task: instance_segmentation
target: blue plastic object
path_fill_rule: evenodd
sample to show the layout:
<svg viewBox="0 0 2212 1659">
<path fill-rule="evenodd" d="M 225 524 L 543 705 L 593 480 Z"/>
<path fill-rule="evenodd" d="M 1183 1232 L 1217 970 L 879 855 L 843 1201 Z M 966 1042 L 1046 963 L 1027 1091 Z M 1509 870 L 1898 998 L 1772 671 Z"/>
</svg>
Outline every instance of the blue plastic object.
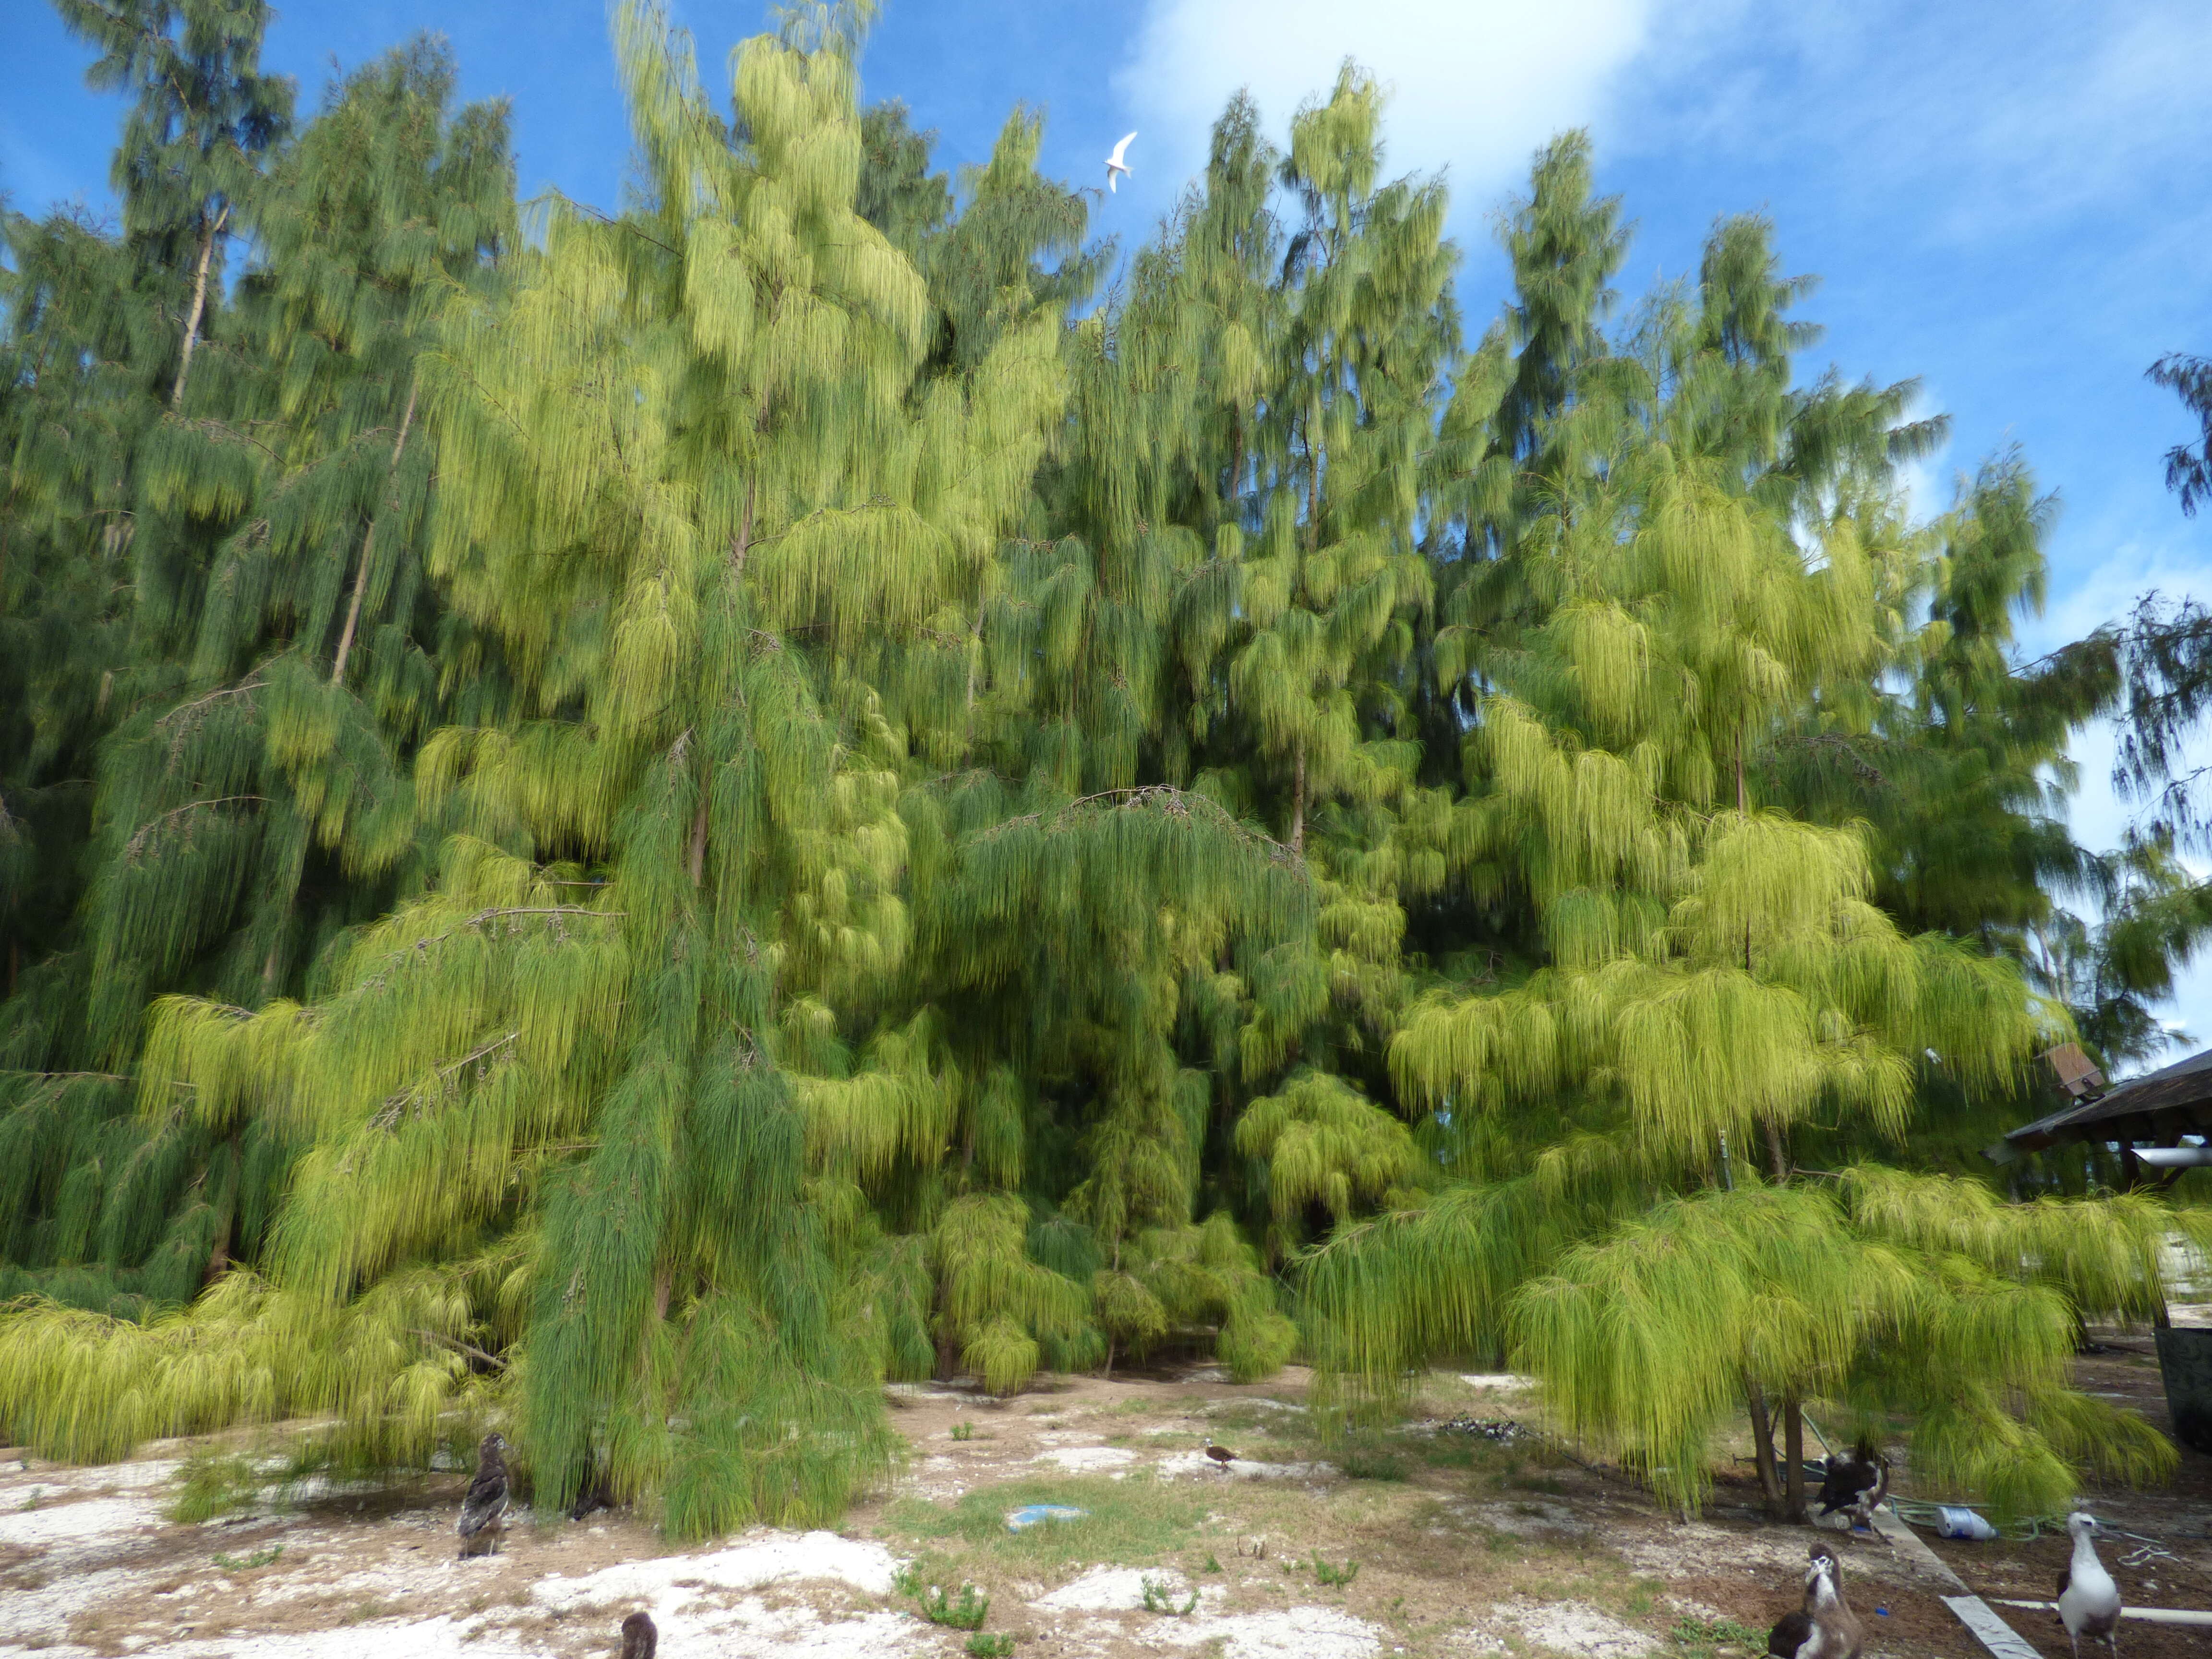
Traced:
<svg viewBox="0 0 2212 1659">
<path fill-rule="evenodd" d="M 1939 1506 L 1937 1528 L 1939 1534 L 1947 1538 L 1985 1541 L 1995 1539 L 1999 1535 L 1996 1528 L 1984 1518 L 1971 1509 L 1951 1506 Z"/>
<path fill-rule="evenodd" d="M 1068 1521 L 1085 1517 L 1088 1512 L 1079 1508 L 1053 1504 L 1030 1504 L 1011 1511 L 1007 1518 L 1008 1530 L 1018 1532 L 1047 1522 Z"/>
</svg>

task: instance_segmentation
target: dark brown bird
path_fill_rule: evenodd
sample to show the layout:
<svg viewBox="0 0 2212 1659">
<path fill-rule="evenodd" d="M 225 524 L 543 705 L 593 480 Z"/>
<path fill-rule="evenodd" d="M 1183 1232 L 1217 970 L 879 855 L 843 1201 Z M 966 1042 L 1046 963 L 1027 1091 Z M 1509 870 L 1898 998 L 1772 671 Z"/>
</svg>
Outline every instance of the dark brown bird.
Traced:
<svg viewBox="0 0 2212 1659">
<path fill-rule="evenodd" d="M 509 1499 L 508 1475 L 503 1455 L 507 1444 L 499 1433 L 489 1433 L 480 1443 L 478 1466 L 465 1498 L 456 1529 L 464 1541 L 460 1554 L 464 1559 L 495 1550 Z"/>
<path fill-rule="evenodd" d="M 616 1507 L 616 1500 L 611 1484 L 603 1473 L 594 1473 L 583 1485 L 568 1512 L 570 1521 L 580 1521 L 595 1512 L 604 1510 L 611 1510 Z"/>
<path fill-rule="evenodd" d="M 1872 1514 L 1887 1495 L 1889 1464 L 1863 1439 L 1849 1458 L 1827 1457 L 1819 1499 L 1820 1516 L 1845 1513 L 1855 1528 L 1870 1527 Z"/>
<path fill-rule="evenodd" d="M 1218 1445 L 1208 1437 L 1205 1442 L 1204 1455 L 1225 1471 L 1228 1466 L 1236 1460 L 1236 1455 L 1225 1448 Z"/>
<path fill-rule="evenodd" d="M 1810 1547 L 1803 1607 L 1784 1616 L 1771 1631 L 1767 1651 L 1771 1659 L 1858 1659 L 1863 1645 L 1860 1623 L 1844 1599 L 1839 1561 L 1827 1544 L 1818 1542 Z"/>
<path fill-rule="evenodd" d="M 622 1642 L 619 1659 L 653 1659 L 657 1648 L 657 1627 L 648 1613 L 638 1611 L 627 1617 L 621 1626 Z"/>
</svg>

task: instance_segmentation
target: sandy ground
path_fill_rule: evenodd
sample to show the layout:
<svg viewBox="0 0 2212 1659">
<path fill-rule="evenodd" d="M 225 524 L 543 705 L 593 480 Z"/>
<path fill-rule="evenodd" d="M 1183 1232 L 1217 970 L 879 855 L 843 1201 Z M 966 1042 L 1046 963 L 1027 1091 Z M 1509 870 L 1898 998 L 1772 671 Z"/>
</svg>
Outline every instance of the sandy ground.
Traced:
<svg viewBox="0 0 2212 1659">
<path fill-rule="evenodd" d="M 190 1656 L 195 1659 L 551 1659 L 614 1653 L 621 1618 L 645 1607 L 659 1623 L 665 1657 L 907 1659 L 962 1654 L 969 1632 L 927 1622 L 910 1587 L 989 1597 L 983 1632 L 1012 1638 L 1017 1659 L 1372 1659 L 1383 1656 L 1592 1656 L 1595 1659 L 1752 1659 L 1772 1620 L 1796 1602 L 1808 1533 L 1762 1522 L 1747 1470 L 1725 1478 L 1706 1516 L 1686 1525 L 1662 1516 L 1638 1486 L 1533 1439 L 1496 1442 L 1451 1430 L 1453 1417 L 1541 1420 L 1533 1396 L 1510 1376 L 1436 1375 L 1425 1389 L 1419 1420 L 1334 1462 L 1311 1431 L 1303 1371 L 1244 1387 L 1201 1368 L 1049 1382 L 1006 1402 L 956 1386 L 899 1386 L 889 1396 L 910 1453 L 901 1477 L 852 1513 L 841 1533 L 757 1532 L 679 1552 L 629 1516 L 515 1523 L 496 1557 L 457 1560 L 452 1522 L 464 1476 L 433 1476 L 397 1489 L 327 1493 L 290 1508 L 189 1526 L 164 1519 L 183 1445 L 167 1444 L 127 1465 L 76 1470 L 0 1452 L 0 1654 Z M 2212 1608 L 2212 1461 L 2185 1452 L 2183 1477 L 2166 1493 L 2093 1495 L 2100 1518 L 2148 1541 L 2117 1538 L 2104 1553 L 2131 1603 Z M 1884 1541 L 1826 1534 L 1844 1556 L 1847 1590 L 1869 1626 L 1868 1654 L 1924 1659 L 1980 1652 L 1925 1581 Z M 2063 1540 L 1935 1546 L 1979 1594 L 2046 1597 L 2066 1555 Z M 2081 1362 L 2083 1383 L 2164 1418 L 2154 1362 L 2139 1337 Z M 2129 1622 L 2122 1638 L 2130 1659 L 2179 1659 L 2212 1652 L 2204 1632 Z M 2053 1616 L 2015 1610 L 2007 1616 L 2044 1655 L 2069 1653 Z M 1038 1503 L 1084 1510 L 1084 1516 L 1010 1531 L 1010 1513 Z M 1225 1472 L 1202 1455 L 1207 1436 L 1238 1455 Z"/>
</svg>

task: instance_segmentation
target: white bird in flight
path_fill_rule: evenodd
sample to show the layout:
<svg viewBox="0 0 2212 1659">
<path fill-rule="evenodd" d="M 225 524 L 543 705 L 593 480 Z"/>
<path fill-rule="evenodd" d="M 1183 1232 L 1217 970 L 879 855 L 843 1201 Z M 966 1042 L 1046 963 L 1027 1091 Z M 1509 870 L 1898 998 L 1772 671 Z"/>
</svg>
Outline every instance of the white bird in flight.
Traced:
<svg viewBox="0 0 2212 1659">
<path fill-rule="evenodd" d="M 1127 176 L 1131 173 L 1124 160 L 1129 144 L 1137 135 L 1133 131 L 1121 139 L 1107 159 L 1106 165 L 1109 194 L 1116 191 L 1117 174 Z"/>
</svg>

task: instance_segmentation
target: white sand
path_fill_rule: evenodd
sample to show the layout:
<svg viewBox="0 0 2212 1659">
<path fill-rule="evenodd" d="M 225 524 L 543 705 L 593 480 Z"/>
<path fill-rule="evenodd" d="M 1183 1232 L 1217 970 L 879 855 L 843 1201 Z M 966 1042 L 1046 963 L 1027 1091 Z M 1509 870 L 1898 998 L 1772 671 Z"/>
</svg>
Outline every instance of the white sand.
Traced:
<svg viewBox="0 0 2212 1659">
<path fill-rule="evenodd" d="M 1145 1611 L 1144 1589 L 1147 1580 L 1164 1588 L 1179 1607 L 1191 1595 L 1190 1586 L 1182 1574 L 1173 1570 L 1097 1567 L 1051 1593 L 1035 1597 L 1029 1605 L 1042 1610 L 1099 1612 Z M 1211 1599 L 1218 1600 L 1222 1591 L 1211 1586 Z"/>
<path fill-rule="evenodd" d="M 1142 1638 L 1153 1644 L 1190 1647 L 1218 1641 L 1223 1659 L 1366 1659 L 1380 1650 L 1382 1632 L 1364 1621 L 1333 1609 L 1307 1607 L 1261 1613 L 1155 1620 Z"/>
<path fill-rule="evenodd" d="M 1579 1659 L 1637 1659 L 1656 1650 L 1653 1639 L 1586 1603 L 1570 1601 L 1539 1605 L 1522 1601 L 1500 1602 L 1492 1611 L 1493 1620 L 1512 1627 L 1523 1639 L 1538 1648 L 1575 1656 Z"/>
<path fill-rule="evenodd" d="M 626 1601 L 654 1603 L 673 1590 L 747 1590 L 783 1582 L 838 1581 L 869 1596 L 890 1595 L 897 1570 L 896 1559 L 880 1545 L 845 1539 L 824 1530 L 799 1534 L 766 1534 L 730 1548 L 703 1554 L 669 1556 L 625 1562 L 580 1577 L 550 1577 L 532 1586 L 532 1599 L 554 1612 Z"/>
<path fill-rule="evenodd" d="M 1123 1470 L 1136 1462 L 1136 1453 L 1127 1449 L 1093 1445 L 1048 1449 L 1030 1461 L 1054 1466 L 1072 1473 L 1091 1473 Z"/>
</svg>

